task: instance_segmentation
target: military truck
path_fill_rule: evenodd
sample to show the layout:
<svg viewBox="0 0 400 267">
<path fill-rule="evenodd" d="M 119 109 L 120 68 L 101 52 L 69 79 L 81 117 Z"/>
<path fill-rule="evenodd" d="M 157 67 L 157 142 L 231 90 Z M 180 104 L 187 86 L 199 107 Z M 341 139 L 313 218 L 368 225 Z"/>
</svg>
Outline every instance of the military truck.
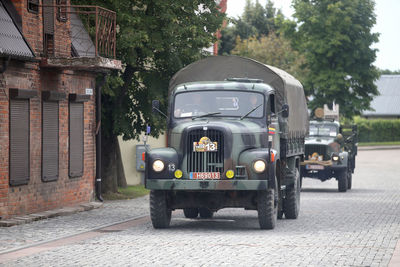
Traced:
<svg viewBox="0 0 400 267">
<path fill-rule="evenodd" d="M 305 160 L 301 164 L 301 175 L 302 179 L 306 177 L 318 179 L 324 181 L 334 178 L 338 181 L 338 191 L 345 192 L 352 187 L 352 177 L 355 167 L 355 158 L 357 154 L 357 128 L 354 124 L 351 128 L 339 125 L 339 107 L 337 106 L 331 110 L 325 106 L 324 109 L 319 108 L 314 111 L 315 119 L 309 122 L 309 135 L 306 139 L 305 144 Z"/>
<path fill-rule="evenodd" d="M 300 164 L 304 155 L 304 142 L 308 129 L 308 115 L 303 88 L 299 81 L 284 71 L 247 58 L 232 56 L 213 56 L 193 63 L 177 72 L 170 81 L 167 123 L 167 147 L 149 150 L 146 155 L 145 187 L 150 190 L 150 208 L 151 220 L 154 228 L 167 228 L 170 223 L 172 210 L 183 209 L 186 218 L 211 218 L 215 212 L 223 208 L 232 207 L 258 211 L 258 220 L 261 229 L 271 229 L 275 227 L 277 218 L 297 219 L 300 207 Z M 155 100 L 153 104 L 153 110 L 159 111 L 159 101 Z"/>
</svg>

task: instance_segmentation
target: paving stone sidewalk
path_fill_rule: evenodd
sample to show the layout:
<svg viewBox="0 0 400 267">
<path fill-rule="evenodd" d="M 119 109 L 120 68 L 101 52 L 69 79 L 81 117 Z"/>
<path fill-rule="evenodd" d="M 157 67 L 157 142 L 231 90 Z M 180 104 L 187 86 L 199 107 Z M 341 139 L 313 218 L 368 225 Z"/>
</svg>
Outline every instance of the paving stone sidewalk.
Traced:
<svg viewBox="0 0 400 267">
<path fill-rule="evenodd" d="M 148 195 L 140 198 L 130 200 L 112 201 L 105 201 L 101 208 L 91 210 L 83 212 L 68 214 L 66 208 L 63 216 L 49 218 L 25 224 L 8 227 L 0 227 L 0 253 L 6 251 L 40 242 L 56 239 L 66 236 L 83 232 L 106 225 L 116 223 L 136 217 L 148 214 L 149 210 L 149 204 Z"/>
</svg>

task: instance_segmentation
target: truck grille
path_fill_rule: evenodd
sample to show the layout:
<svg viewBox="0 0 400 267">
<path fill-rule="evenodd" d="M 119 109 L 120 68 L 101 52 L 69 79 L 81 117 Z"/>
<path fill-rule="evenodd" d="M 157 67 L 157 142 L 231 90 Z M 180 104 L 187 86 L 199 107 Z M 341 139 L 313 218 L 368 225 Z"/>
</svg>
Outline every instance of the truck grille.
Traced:
<svg viewBox="0 0 400 267">
<path fill-rule="evenodd" d="M 306 159 L 312 158 L 311 157 L 311 155 L 316 152 L 318 154 L 323 156 L 323 160 L 329 160 L 331 156 L 327 155 L 327 146 L 325 145 L 305 145 L 305 155 Z"/>
<path fill-rule="evenodd" d="M 194 130 L 189 132 L 188 136 L 187 151 L 186 149 L 187 157 L 187 168 L 188 172 L 219 172 L 222 174 L 224 171 L 224 138 L 222 132 L 218 130 L 212 130 Z M 198 141 L 204 136 L 208 137 L 213 142 L 218 142 L 218 148 L 216 152 L 193 152 L 193 143 Z"/>
</svg>

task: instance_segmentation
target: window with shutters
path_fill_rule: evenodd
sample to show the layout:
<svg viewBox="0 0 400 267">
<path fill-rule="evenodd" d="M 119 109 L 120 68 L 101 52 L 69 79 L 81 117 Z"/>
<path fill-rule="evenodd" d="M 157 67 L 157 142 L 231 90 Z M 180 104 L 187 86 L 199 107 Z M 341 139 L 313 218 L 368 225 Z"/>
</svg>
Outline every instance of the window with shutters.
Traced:
<svg viewBox="0 0 400 267">
<path fill-rule="evenodd" d="M 46 182 L 50 181 L 54 181 L 58 179 L 59 173 L 59 106 L 58 101 L 43 101 L 42 104 L 42 180 Z"/>
<path fill-rule="evenodd" d="M 54 5 L 53 0 L 43 0 L 43 23 L 44 43 L 43 41 L 44 47 L 43 51 L 45 55 L 46 56 L 50 56 L 54 55 Z"/>
<path fill-rule="evenodd" d="M 69 175 L 71 178 L 75 177 L 79 177 L 83 175 L 83 166 L 84 144 L 84 122 L 83 118 L 84 108 L 84 102 L 70 102 L 69 105 Z"/>
<path fill-rule="evenodd" d="M 27 7 L 29 12 L 37 14 L 39 10 L 39 0 L 29 0 L 27 1 L 28 3 Z"/>
<path fill-rule="evenodd" d="M 20 185 L 27 184 L 30 178 L 30 158 L 29 139 L 30 135 L 29 120 L 29 99 L 10 99 L 10 129 L 9 161 L 10 159 L 9 168 L 10 185 Z"/>
<path fill-rule="evenodd" d="M 57 19 L 62 22 L 68 21 L 67 20 L 67 0 L 58 0 L 56 1 L 57 7 Z"/>
</svg>

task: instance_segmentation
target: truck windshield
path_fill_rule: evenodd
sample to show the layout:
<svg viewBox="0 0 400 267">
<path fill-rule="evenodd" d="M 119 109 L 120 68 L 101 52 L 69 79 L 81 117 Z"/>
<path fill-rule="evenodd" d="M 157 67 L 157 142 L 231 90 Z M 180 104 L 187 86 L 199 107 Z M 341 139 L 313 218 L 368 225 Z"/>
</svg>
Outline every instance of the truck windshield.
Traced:
<svg viewBox="0 0 400 267">
<path fill-rule="evenodd" d="M 312 136 L 325 136 L 336 137 L 338 132 L 338 130 L 337 126 L 333 125 L 321 124 L 310 124 L 310 128 L 309 135 Z"/>
<path fill-rule="evenodd" d="M 208 91 L 195 91 L 179 93 L 175 96 L 174 109 L 174 118 L 182 118 L 200 116 L 209 113 L 217 113 L 212 116 L 221 116 L 242 117 L 248 113 L 257 106 L 262 105 L 247 116 L 245 117 L 254 118 L 262 118 L 264 113 L 264 98 L 263 94 L 255 92 L 234 91 L 222 90 L 210 90 Z"/>
</svg>

